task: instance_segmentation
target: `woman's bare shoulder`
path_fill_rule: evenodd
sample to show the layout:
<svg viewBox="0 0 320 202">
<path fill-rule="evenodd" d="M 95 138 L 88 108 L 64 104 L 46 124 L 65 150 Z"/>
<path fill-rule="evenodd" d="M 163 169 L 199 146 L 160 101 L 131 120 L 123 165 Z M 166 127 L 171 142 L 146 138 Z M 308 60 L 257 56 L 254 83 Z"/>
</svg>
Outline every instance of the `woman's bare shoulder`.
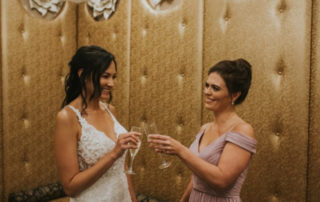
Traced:
<svg viewBox="0 0 320 202">
<path fill-rule="evenodd" d="M 254 130 L 252 126 L 248 123 L 244 121 L 242 121 L 242 122 L 235 126 L 232 131 L 235 132 L 240 133 L 240 134 L 248 136 L 255 139 Z"/>
<path fill-rule="evenodd" d="M 80 128 L 79 122 L 76 114 L 72 109 L 68 107 L 65 107 L 59 111 L 56 116 L 56 121 L 55 136 L 57 140 L 59 139 L 65 141 L 67 141 L 69 139 L 73 141 L 78 136 Z"/>
<path fill-rule="evenodd" d="M 56 116 L 56 119 L 57 123 L 69 124 L 73 124 L 77 119 L 75 112 L 71 109 L 68 107 L 66 106 L 58 112 Z"/>
</svg>

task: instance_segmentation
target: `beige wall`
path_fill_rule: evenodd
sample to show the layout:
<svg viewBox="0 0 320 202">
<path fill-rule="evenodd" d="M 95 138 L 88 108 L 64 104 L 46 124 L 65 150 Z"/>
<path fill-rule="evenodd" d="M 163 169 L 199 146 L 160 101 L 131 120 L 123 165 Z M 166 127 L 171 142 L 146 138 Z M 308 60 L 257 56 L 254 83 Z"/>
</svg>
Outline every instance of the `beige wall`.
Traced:
<svg viewBox="0 0 320 202">
<path fill-rule="evenodd" d="M 253 66 L 253 82 L 247 100 L 237 108 L 239 114 L 254 126 L 258 143 L 258 149 L 250 168 L 242 193 L 243 201 L 318 201 L 320 197 L 319 191 L 320 141 L 318 137 L 320 121 L 318 113 L 319 87 L 319 31 L 320 23 L 319 12 L 320 4 L 319 0 L 249 0 L 245 1 L 229 0 L 214 1 L 210 0 L 164 0 L 160 10 L 155 10 L 148 5 L 148 0 L 119 0 L 116 11 L 108 21 L 96 21 L 90 16 L 90 12 L 85 4 L 66 3 L 61 13 L 54 20 L 35 18 L 24 10 L 19 0 L 2 1 L 1 0 L 1 54 L 2 60 L 0 86 L 1 99 L 0 140 L 0 167 L 2 198 L 6 198 L 9 193 L 56 181 L 57 177 L 52 150 L 52 136 L 55 116 L 63 97 L 63 77 L 68 70 L 67 64 L 77 46 L 96 44 L 105 48 L 115 54 L 120 69 L 115 89 L 113 103 L 116 107 L 118 119 L 127 128 L 134 125 L 143 125 L 156 121 L 162 133 L 167 133 L 189 146 L 201 125 L 212 119 L 212 115 L 204 109 L 202 89 L 210 67 L 222 59 L 234 59 L 242 57 L 248 60 Z M 190 177 L 190 171 L 176 158 L 168 157 L 174 164 L 165 170 L 158 170 L 159 157 L 144 144 L 137 157 L 134 169 L 139 173 L 133 179 L 136 192 L 176 202 L 184 189 Z M 18 8 L 16 16 L 7 14 L 15 8 Z"/>
<path fill-rule="evenodd" d="M 218 61 L 224 59 L 232 59 L 242 57 L 248 59 L 253 66 L 253 82 L 248 98 L 244 104 L 238 108 L 240 114 L 253 125 L 258 141 L 258 149 L 250 170 L 242 196 L 245 201 L 259 201 L 263 199 L 267 201 L 277 200 L 282 201 L 305 201 L 306 195 L 306 189 L 300 188 L 308 186 L 306 176 L 307 168 L 309 83 L 310 55 L 310 19 L 311 1 L 271 1 L 227 1 L 223 2 L 207 0 L 205 4 L 204 33 L 204 75 L 208 71 L 209 67 Z M 293 161 L 295 166 L 290 166 Z"/>
<path fill-rule="evenodd" d="M 53 142 L 53 132 L 55 116 L 61 105 L 64 87 L 63 83 L 63 79 L 68 69 L 67 64 L 74 51 L 76 50 L 76 6 L 72 4 L 67 4 L 58 17 L 52 20 L 44 19 L 33 17 L 30 13 L 26 12 L 19 0 L 13 0 L 7 1 L 1 0 L 1 42 L 2 62 L 1 66 L 2 78 L 1 113 L 2 127 L 1 132 L 2 164 L 1 169 L 2 173 L 1 180 L 3 191 L 1 198 L 6 198 L 10 192 L 26 189 L 57 180 L 56 169 L 54 165 Z"/>
<path fill-rule="evenodd" d="M 310 119 L 309 142 L 309 147 L 308 182 L 308 200 L 314 202 L 319 201 L 320 197 L 320 191 L 319 193 L 320 185 L 320 174 L 319 170 L 320 166 L 320 140 L 319 136 L 320 128 L 320 110 L 319 106 L 320 94 L 320 39 L 320 14 L 319 16 L 320 8 L 320 1 L 318 0 L 313 1 L 312 24 L 312 33 L 311 60 L 311 73 L 310 78 L 311 82 L 310 99 L 310 114 L 309 121 Z"/>
</svg>

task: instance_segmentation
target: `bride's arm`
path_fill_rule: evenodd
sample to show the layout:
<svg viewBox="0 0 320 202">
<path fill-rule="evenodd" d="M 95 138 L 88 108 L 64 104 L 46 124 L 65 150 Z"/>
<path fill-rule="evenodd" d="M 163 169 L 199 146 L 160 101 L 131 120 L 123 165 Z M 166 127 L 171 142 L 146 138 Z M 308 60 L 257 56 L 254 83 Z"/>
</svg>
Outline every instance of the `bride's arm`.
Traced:
<svg viewBox="0 0 320 202">
<path fill-rule="evenodd" d="M 80 173 L 77 152 L 77 137 L 79 133 L 79 128 L 77 125 L 77 119 L 73 113 L 64 109 L 57 114 L 56 123 L 54 142 L 56 161 L 58 172 L 64 189 L 66 194 L 70 196 L 74 196 L 78 194 L 87 188 L 99 179 L 112 165 L 122 154 L 124 150 L 132 147 L 126 143 L 129 141 L 137 142 L 137 141 L 133 134 L 124 134 L 120 136 L 118 140 L 114 149 L 101 158 L 96 164 L 89 168 L 81 172 Z"/>
</svg>

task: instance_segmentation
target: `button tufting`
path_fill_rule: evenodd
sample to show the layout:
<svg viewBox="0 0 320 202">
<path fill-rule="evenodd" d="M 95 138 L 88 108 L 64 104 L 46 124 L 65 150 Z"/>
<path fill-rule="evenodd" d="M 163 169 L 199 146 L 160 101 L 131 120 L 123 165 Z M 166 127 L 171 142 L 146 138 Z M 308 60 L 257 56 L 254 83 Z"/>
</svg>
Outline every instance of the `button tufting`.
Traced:
<svg viewBox="0 0 320 202">
<path fill-rule="evenodd" d="M 147 122 L 147 118 L 146 114 L 143 114 L 141 117 L 140 122 L 141 120 L 142 124 L 146 123 Z"/>
<path fill-rule="evenodd" d="M 142 75 L 141 78 L 141 83 L 144 84 L 146 83 L 147 77 L 144 75 Z"/>
<path fill-rule="evenodd" d="M 27 85 L 29 85 L 30 81 L 30 76 L 29 76 L 25 74 L 21 75 L 23 76 L 24 83 Z"/>
<path fill-rule="evenodd" d="M 281 128 L 282 128 L 281 124 L 277 123 L 279 124 L 275 124 L 274 129 L 274 135 L 275 133 L 278 137 L 280 135 L 282 131 Z"/>
<path fill-rule="evenodd" d="M 179 124 L 176 128 L 178 134 L 181 134 L 182 132 L 182 126 L 180 125 Z"/>
<path fill-rule="evenodd" d="M 26 151 L 24 151 L 22 155 L 22 162 L 24 162 L 26 166 L 27 163 L 28 164 L 29 159 L 27 155 L 28 152 Z"/>
<path fill-rule="evenodd" d="M 278 62 L 277 66 L 277 70 L 276 71 L 278 75 L 283 75 L 284 71 L 286 65 L 283 59 L 280 59 Z"/>
<path fill-rule="evenodd" d="M 282 0 L 279 5 L 278 7 L 278 11 L 281 13 L 282 13 L 287 9 L 287 5 L 285 1 L 286 0 Z"/>
<path fill-rule="evenodd" d="M 64 85 L 65 79 L 64 75 L 63 77 L 62 75 L 60 78 L 62 84 Z"/>
<path fill-rule="evenodd" d="M 24 125 L 25 130 L 26 129 L 30 128 L 30 124 L 29 120 L 25 119 L 23 119 Z"/>
<path fill-rule="evenodd" d="M 278 135 L 271 135 L 270 139 L 271 139 L 272 146 L 276 149 L 278 149 L 280 145 L 280 136 Z"/>
<path fill-rule="evenodd" d="M 187 25 L 185 20 L 184 20 L 180 23 L 179 24 L 179 29 L 180 33 L 183 33 L 185 31 L 186 25 Z"/>
<path fill-rule="evenodd" d="M 227 6 L 225 12 L 223 16 L 223 18 L 225 21 L 229 21 L 231 17 L 230 13 L 230 9 L 229 6 Z"/>
<path fill-rule="evenodd" d="M 117 34 L 116 33 L 112 33 L 112 38 L 114 41 L 117 37 Z"/>
<path fill-rule="evenodd" d="M 66 38 L 62 35 L 61 34 L 60 39 L 61 43 L 64 43 L 65 39 Z"/>
<path fill-rule="evenodd" d="M 183 78 L 184 78 L 184 74 L 178 74 L 178 81 L 181 82 L 182 82 Z"/>
<path fill-rule="evenodd" d="M 185 124 L 184 123 L 182 116 L 178 116 L 177 121 L 177 125 L 181 127 Z"/>
<path fill-rule="evenodd" d="M 25 29 L 24 24 L 20 24 L 19 28 L 18 26 L 18 30 L 22 35 L 25 31 Z"/>
<path fill-rule="evenodd" d="M 24 40 L 26 40 L 28 36 L 28 34 L 25 30 L 23 33 L 22 31 L 22 36 Z"/>
<path fill-rule="evenodd" d="M 278 200 L 278 199 L 276 195 L 274 195 L 271 197 L 271 201 L 273 202 L 277 202 Z"/>
<path fill-rule="evenodd" d="M 181 175 L 177 175 L 176 178 L 175 182 L 176 180 L 176 184 L 181 184 L 182 180 L 182 179 Z"/>
<path fill-rule="evenodd" d="M 144 28 L 142 31 L 142 36 L 146 36 L 147 32 L 146 28 L 145 30 Z"/>
</svg>

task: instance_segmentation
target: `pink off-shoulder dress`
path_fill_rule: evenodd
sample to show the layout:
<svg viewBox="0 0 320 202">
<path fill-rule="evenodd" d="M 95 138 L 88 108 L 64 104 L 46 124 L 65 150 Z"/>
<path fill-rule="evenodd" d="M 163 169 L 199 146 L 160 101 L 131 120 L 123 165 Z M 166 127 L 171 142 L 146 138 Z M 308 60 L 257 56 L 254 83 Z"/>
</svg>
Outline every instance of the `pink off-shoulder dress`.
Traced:
<svg viewBox="0 0 320 202">
<path fill-rule="evenodd" d="M 199 142 L 201 138 L 205 131 L 201 131 L 196 137 L 195 141 L 191 145 L 189 149 L 202 159 L 214 165 L 218 165 L 219 160 L 223 150 L 227 142 L 230 142 L 254 154 L 256 151 L 256 140 L 248 136 L 238 133 L 230 131 L 221 136 L 213 142 L 199 152 Z M 241 202 L 240 194 L 241 188 L 245 179 L 247 173 L 249 162 L 245 169 L 239 176 L 234 183 L 224 190 L 216 190 L 211 187 L 203 180 L 197 176 L 193 174 L 193 186 L 189 200 L 189 202 Z"/>
</svg>

